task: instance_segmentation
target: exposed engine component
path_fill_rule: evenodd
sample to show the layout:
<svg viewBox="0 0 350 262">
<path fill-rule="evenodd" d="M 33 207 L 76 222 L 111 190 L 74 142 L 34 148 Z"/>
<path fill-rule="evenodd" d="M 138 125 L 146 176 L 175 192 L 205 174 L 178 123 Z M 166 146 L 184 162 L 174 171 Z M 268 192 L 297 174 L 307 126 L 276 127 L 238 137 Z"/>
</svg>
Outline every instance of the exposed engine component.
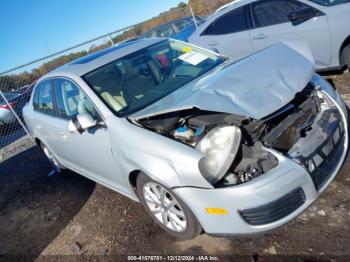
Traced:
<svg viewBox="0 0 350 262">
<path fill-rule="evenodd" d="M 242 173 L 238 175 L 238 180 L 240 183 L 244 183 L 249 181 L 253 179 L 256 175 L 257 174 L 258 174 L 256 169 L 254 168 L 249 168 L 249 169 Z"/>
<path fill-rule="evenodd" d="M 156 116 L 154 117 L 148 118 L 141 120 L 141 123 L 146 127 L 158 133 L 163 135 L 167 135 L 171 133 L 178 125 L 181 118 L 181 114 L 177 112 L 174 112 L 174 113 Z"/>
<path fill-rule="evenodd" d="M 272 154 L 265 150 L 261 142 L 257 142 L 252 146 L 242 145 L 239 154 L 229 170 L 229 171 L 225 178 L 221 182 L 217 187 L 225 187 L 245 183 L 267 172 L 276 166 L 277 166 L 278 162 L 277 158 Z M 234 180 L 232 177 L 233 173 L 236 177 Z"/>
<path fill-rule="evenodd" d="M 189 142 L 193 141 L 195 136 L 195 132 L 194 130 L 187 127 L 180 127 L 182 128 L 177 128 L 174 133 L 174 135 L 173 135 L 175 139 L 182 140 L 188 142 Z"/>
<path fill-rule="evenodd" d="M 266 150 L 266 148 L 272 148 L 283 154 L 287 154 L 290 149 L 302 138 L 306 136 L 311 130 L 320 112 L 329 108 L 320 92 L 309 84 L 304 90 L 296 94 L 295 98 L 282 108 L 264 119 L 258 120 L 230 114 L 205 111 L 196 108 L 169 113 L 140 120 L 140 122 L 143 126 L 169 138 L 173 139 L 197 149 L 199 142 L 209 138 L 211 130 L 219 127 L 232 126 L 239 128 L 241 134 L 240 138 L 239 147 L 232 164 L 225 175 L 215 176 L 204 175 L 206 179 L 216 187 L 224 187 L 236 185 L 248 182 L 265 173 L 277 166 L 278 162 L 277 158 L 271 153 Z M 202 174 L 206 173 L 201 170 Z"/>
<path fill-rule="evenodd" d="M 216 113 L 192 109 L 168 114 L 142 120 L 142 124 L 160 134 L 176 140 L 180 142 L 188 145 L 194 148 L 198 147 L 199 142 L 204 140 L 204 137 L 208 137 L 211 131 L 218 127 L 232 126 L 238 128 L 241 134 L 237 143 L 238 149 L 233 162 L 227 174 L 219 175 L 205 175 L 206 179 L 217 186 L 230 186 L 247 182 L 262 174 L 277 165 L 277 160 L 264 150 L 263 151 L 261 142 L 256 141 L 265 133 L 266 123 L 262 123 L 245 117 L 221 113 Z M 214 155 L 209 159 L 214 160 Z M 203 169 L 201 172 L 204 174 L 206 173 Z M 218 159 L 218 163 L 223 162 Z"/>
<path fill-rule="evenodd" d="M 237 185 L 239 181 L 239 179 L 238 175 L 232 173 L 228 173 L 224 178 L 222 181 L 222 185 Z"/>
<path fill-rule="evenodd" d="M 276 118 L 270 119 L 266 121 L 269 126 L 268 133 L 261 139 L 267 147 L 273 148 L 283 153 L 287 153 L 300 138 L 305 137 L 307 133 L 311 131 L 313 124 L 316 120 L 320 112 L 326 109 L 323 98 L 316 90 L 310 91 L 307 89 L 302 92 L 297 94 L 296 98 L 291 103 L 293 108 L 283 113 Z"/>
<path fill-rule="evenodd" d="M 248 121 L 250 119 L 238 116 L 222 113 L 217 113 L 206 111 L 199 110 L 194 108 L 190 110 L 185 110 L 177 112 L 173 112 L 166 114 L 161 115 L 140 120 L 141 124 L 150 129 L 162 135 L 174 137 L 177 129 L 184 127 L 190 129 L 192 129 L 197 137 L 201 135 L 203 131 L 208 131 L 213 128 L 219 125 L 231 125 L 240 126 L 244 120 Z"/>
<path fill-rule="evenodd" d="M 298 111 L 294 113 L 290 114 L 264 137 L 264 142 L 269 146 L 277 149 L 283 152 L 287 152 L 295 143 L 301 137 L 309 130 L 317 115 L 318 111 L 318 107 L 313 98 L 309 98 L 298 107 Z"/>
</svg>

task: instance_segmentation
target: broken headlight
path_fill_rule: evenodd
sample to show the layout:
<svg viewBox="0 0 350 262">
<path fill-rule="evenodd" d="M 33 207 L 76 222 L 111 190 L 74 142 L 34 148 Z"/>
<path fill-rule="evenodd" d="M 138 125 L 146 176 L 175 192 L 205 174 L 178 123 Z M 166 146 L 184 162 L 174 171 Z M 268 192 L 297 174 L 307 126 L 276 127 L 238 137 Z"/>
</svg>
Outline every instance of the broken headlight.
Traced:
<svg viewBox="0 0 350 262">
<path fill-rule="evenodd" d="M 209 183 L 214 184 L 223 178 L 226 173 L 230 167 L 235 157 L 240 146 L 241 138 L 241 131 L 238 127 L 232 126 L 225 126 L 221 127 L 217 127 L 213 129 L 197 144 L 196 149 L 205 155 L 199 162 L 199 168 L 201 173 L 204 177 Z"/>
</svg>

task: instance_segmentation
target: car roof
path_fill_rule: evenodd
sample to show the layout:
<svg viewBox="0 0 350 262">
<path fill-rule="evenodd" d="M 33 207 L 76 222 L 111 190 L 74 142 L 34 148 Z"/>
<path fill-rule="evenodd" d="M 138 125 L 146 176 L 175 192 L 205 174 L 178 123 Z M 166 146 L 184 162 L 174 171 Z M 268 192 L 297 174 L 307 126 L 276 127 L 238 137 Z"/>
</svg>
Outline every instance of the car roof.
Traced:
<svg viewBox="0 0 350 262">
<path fill-rule="evenodd" d="M 80 77 L 100 67 L 113 61 L 126 56 L 142 49 L 160 42 L 166 40 L 166 38 L 151 38 L 147 39 L 141 39 L 133 41 L 124 42 L 113 47 L 107 48 L 80 58 L 62 66 L 50 72 L 42 77 L 38 82 L 51 77 L 68 76 L 75 75 Z"/>
<path fill-rule="evenodd" d="M 235 0 L 233 1 L 228 3 L 220 7 L 216 10 L 214 14 L 216 14 L 224 10 L 233 5 L 238 4 L 238 3 L 244 1 L 242 0 Z"/>
</svg>

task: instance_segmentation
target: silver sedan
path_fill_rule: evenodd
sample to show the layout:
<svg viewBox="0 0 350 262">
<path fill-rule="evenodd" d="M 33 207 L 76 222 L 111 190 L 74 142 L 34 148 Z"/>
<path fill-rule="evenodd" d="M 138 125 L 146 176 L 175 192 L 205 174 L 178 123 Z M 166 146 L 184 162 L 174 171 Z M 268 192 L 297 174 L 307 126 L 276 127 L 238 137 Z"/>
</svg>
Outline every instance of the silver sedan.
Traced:
<svg viewBox="0 0 350 262">
<path fill-rule="evenodd" d="M 313 64 L 302 55 L 282 44 L 278 44 L 237 62 L 207 50 L 179 41 L 164 39 L 149 39 L 125 43 L 76 60 L 42 77 L 37 83 L 30 101 L 23 110 L 24 118 L 29 130 L 57 171 L 72 170 L 143 204 L 147 211 L 164 230 L 179 238 L 193 238 L 204 231 L 209 234 L 219 235 L 236 234 L 251 234 L 268 231 L 285 224 L 300 214 L 313 203 L 333 180 L 343 164 L 348 148 L 348 120 L 346 108 L 338 93 L 314 71 Z"/>
</svg>

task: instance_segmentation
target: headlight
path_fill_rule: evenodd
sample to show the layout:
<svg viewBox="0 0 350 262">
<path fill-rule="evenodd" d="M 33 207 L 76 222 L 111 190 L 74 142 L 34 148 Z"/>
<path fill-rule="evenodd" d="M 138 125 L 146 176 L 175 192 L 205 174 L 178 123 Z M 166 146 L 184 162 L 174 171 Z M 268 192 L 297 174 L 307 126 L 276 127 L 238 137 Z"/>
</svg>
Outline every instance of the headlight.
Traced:
<svg viewBox="0 0 350 262">
<path fill-rule="evenodd" d="M 205 155 L 199 162 L 199 167 L 200 171 L 207 181 L 214 184 L 220 180 L 226 173 L 230 167 L 236 155 L 240 145 L 241 137 L 241 131 L 238 127 L 232 126 L 226 126 L 222 127 L 217 127 L 212 130 L 197 144 L 196 148 Z"/>
</svg>

